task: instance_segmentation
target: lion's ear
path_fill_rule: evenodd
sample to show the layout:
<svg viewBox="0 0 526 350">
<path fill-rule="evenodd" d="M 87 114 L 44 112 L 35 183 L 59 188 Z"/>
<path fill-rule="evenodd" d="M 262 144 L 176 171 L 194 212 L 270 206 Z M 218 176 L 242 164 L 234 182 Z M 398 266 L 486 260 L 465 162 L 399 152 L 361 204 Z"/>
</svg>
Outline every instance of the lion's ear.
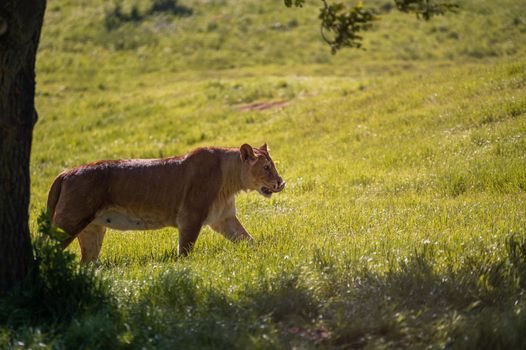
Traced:
<svg viewBox="0 0 526 350">
<path fill-rule="evenodd" d="M 241 159 L 244 161 L 248 160 L 252 160 L 256 159 L 253 149 L 250 145 L 246 144 L 243 144 L 240 148 L 241 155 Z"/>
<path fill-rule="evenodd" d="M 267 153 L 269 152 L 269 150 L 266 143 L 265 143 L 260 147 L 260 151 L 261 150 Z"/>
</svg>

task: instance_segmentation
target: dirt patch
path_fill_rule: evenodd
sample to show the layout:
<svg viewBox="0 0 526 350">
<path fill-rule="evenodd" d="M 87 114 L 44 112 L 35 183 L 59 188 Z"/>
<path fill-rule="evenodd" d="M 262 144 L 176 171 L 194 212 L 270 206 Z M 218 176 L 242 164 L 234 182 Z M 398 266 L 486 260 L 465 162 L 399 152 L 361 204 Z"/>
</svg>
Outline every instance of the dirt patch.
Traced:
<svg viewBox="0 0 526 350">
<path fill-rule="evenodd" d="M 272 108 L 279 108 L 284 107 L 288 105 L 288 101 L 284 101 L 263 102 L 254 103 L 240 106 L 239 109 L 243 111 L 264 110 Z"/>
</svg>

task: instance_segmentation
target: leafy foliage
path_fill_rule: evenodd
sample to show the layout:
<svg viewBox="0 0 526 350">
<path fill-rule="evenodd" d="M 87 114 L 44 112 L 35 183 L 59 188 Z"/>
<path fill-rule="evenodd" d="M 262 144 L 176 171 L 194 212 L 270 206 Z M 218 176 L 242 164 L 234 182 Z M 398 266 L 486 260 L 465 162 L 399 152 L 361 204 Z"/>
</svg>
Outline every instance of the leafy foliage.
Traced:
<svg viewBox="0 0 526 350">
<path fill-rule="evenodd" d="M 321 34 L 323 38 L 330 46 L 333 54 L 343 47 L 353 47 L 360 48 L 362 45 L 362 37 L 358 33 L 369 29 L 374 21 L 378 19 L 372 10 L 365 9 L 361 3 L 357 5 L 349 10 L 341 3 L 329 4 L 324 0 L 324 7 L 320 10 L 321 28 Z M 334 35 L 331 39 L 329 33 Z"/>
<path fill-rule="evenodd" d="M 326 0 L 322 0 L 323 6 L 320 10 L 321 30 L 322 39 L 331 47 L 331 52 L 334 54 L 343 47 L 354 48 L 361 48 L 363 37 L 359 35 L 360 32 L 369 30 L 373 22 L 381 19 L 375 15 L 378 11 L 374 9 L 368 9 L 364 7 L 363 2 L 358 2 L 355 6 L 348 8 L 341 2 L 330 3 Z M 443 15 L 448 12 L 453 12 L 459 9 L 459 5 L 451 2 L 436 2 L 432 0 L 394 0 L 397 9 L 406 13 L 415 13 L 418 18 L 422 18 L 428 20 L 437 15 Z M 286 7 L 303 7 L 305 0 L 284 0 Z"/>
<path fill-rule="evenodd" d="M 0 300 L 0 327 L 6 327 L 14 333 L 11 337 L 15 339 L 23 334 L 18 334 L 18 330 L 28 326 L 48 332 L 63 331 L 68 330 L 67 340 L 70 345 L 75 343 L 87 347 L 108 346 L 116 342 L 113 334 L 117 331 L 118 323 L 118 314 L 115 308 L 114 300 L 110 295 L 108 285 L 95 272 L 92 266 L 84 265 L 80 266 L 73 253 L 62 249 L 59 240 L 64 232 L 51 226 L 48 215 L 43 211 L 38 219 L 39 227 L 37 236 L 33 243 L 34 254 L 35 258 L 34 265 L 24 282 L 8 295 Z M 98 332 L 92 328 L 78 330 L 79 322 L 93 322 L 97 324 Z M 6 346 L 0 340 L 0 347 Z"/>
<path fill-rule="evenodd" d="M 53 242 L 63 242 L 70 236 L 62 229 L 52 225 L 50 215 L 47 210 L 43 210 L 37 218 L 38 232 L 40 236 L 40 239 L 44 239 L 51 238 Z"/>
</svg>

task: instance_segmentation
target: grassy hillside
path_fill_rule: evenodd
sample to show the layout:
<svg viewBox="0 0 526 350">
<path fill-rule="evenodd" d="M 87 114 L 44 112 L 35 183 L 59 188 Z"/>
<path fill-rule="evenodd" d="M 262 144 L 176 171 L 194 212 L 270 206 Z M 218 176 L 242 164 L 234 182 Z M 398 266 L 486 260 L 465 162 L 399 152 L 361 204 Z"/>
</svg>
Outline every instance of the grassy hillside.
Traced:
<svg viewBox="0 0 526 350">
<path fill-rule="evenodd" d="M 45 204 L 48 189 L 55 175 L 64 169 L 98 159 L 175 156 L 202 145 L 232 146 L 268 143 L 279 170 L 289 186 L 269 201 L 254 193 L 242 193 L 237 200 L 240 220 L 258 242 L 253 246 L 231 244 L 209 229 L 203 230 L 192 255 L 181 260 L 175 257 L 176 229 L 142 232 L 108 232 L 96 272 L 109 286 L 113 317 L 98 309 L 75 316 L 74 321 L 50 325 L 30 324 L 0 329 L 0 344 L 7 347 L 134 348 L 438 348 L 526 348 L 522 332 L 526 325 L 526 22 L 520 15 L 526 11 L 524 1 L 463 1 L 461 13 L 424 22 L 392 10 L 390 1 L 366 1 L 381 8 L 383 18 L 365 38 L 365 50 L 343 51 L 334 57 L 320 38 L 316 0 L 301 9 L 287 9 L 281 2 L 243 1 L 185 1 L 178 13 L 150 13 L 152 1 L 123 1 L 122 12 L 128 16 L 136 5 L 141 20 L 116 20 L 114 4 L 97 0 L 49 0 L 37 66 L 37 107 L 41 116 L 35 130 L 31 169 L 32 180 L 31 227 L 36 232 L 36 217 Z M 248 103 L 286 101 L 287 106 L 260 111 L 243 109 Z M 76 242 L 70 249 L 78 255 Z"/>
</svg>

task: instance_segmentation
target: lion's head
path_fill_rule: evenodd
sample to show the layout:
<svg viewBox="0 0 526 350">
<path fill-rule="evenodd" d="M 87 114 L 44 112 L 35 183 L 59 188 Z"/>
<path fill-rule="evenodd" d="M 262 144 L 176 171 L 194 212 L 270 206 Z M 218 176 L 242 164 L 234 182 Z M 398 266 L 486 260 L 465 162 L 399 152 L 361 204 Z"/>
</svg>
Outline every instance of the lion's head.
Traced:
<svg viewBox="0 0 526 350">
<path fill-rule="evenodd" d="M 240 149 L 242 164 L 242 174 L 243 182 L 249 190 L 255 190 L 265 197 L 270 198 L 273 193 L 277 193 L 283 190 L 286 184 L 278 173 L 274 163 L 269 154 L 266 143 L 259 148 L 254 148 L 247 144 L 243 144 Z"/>
</svg>

